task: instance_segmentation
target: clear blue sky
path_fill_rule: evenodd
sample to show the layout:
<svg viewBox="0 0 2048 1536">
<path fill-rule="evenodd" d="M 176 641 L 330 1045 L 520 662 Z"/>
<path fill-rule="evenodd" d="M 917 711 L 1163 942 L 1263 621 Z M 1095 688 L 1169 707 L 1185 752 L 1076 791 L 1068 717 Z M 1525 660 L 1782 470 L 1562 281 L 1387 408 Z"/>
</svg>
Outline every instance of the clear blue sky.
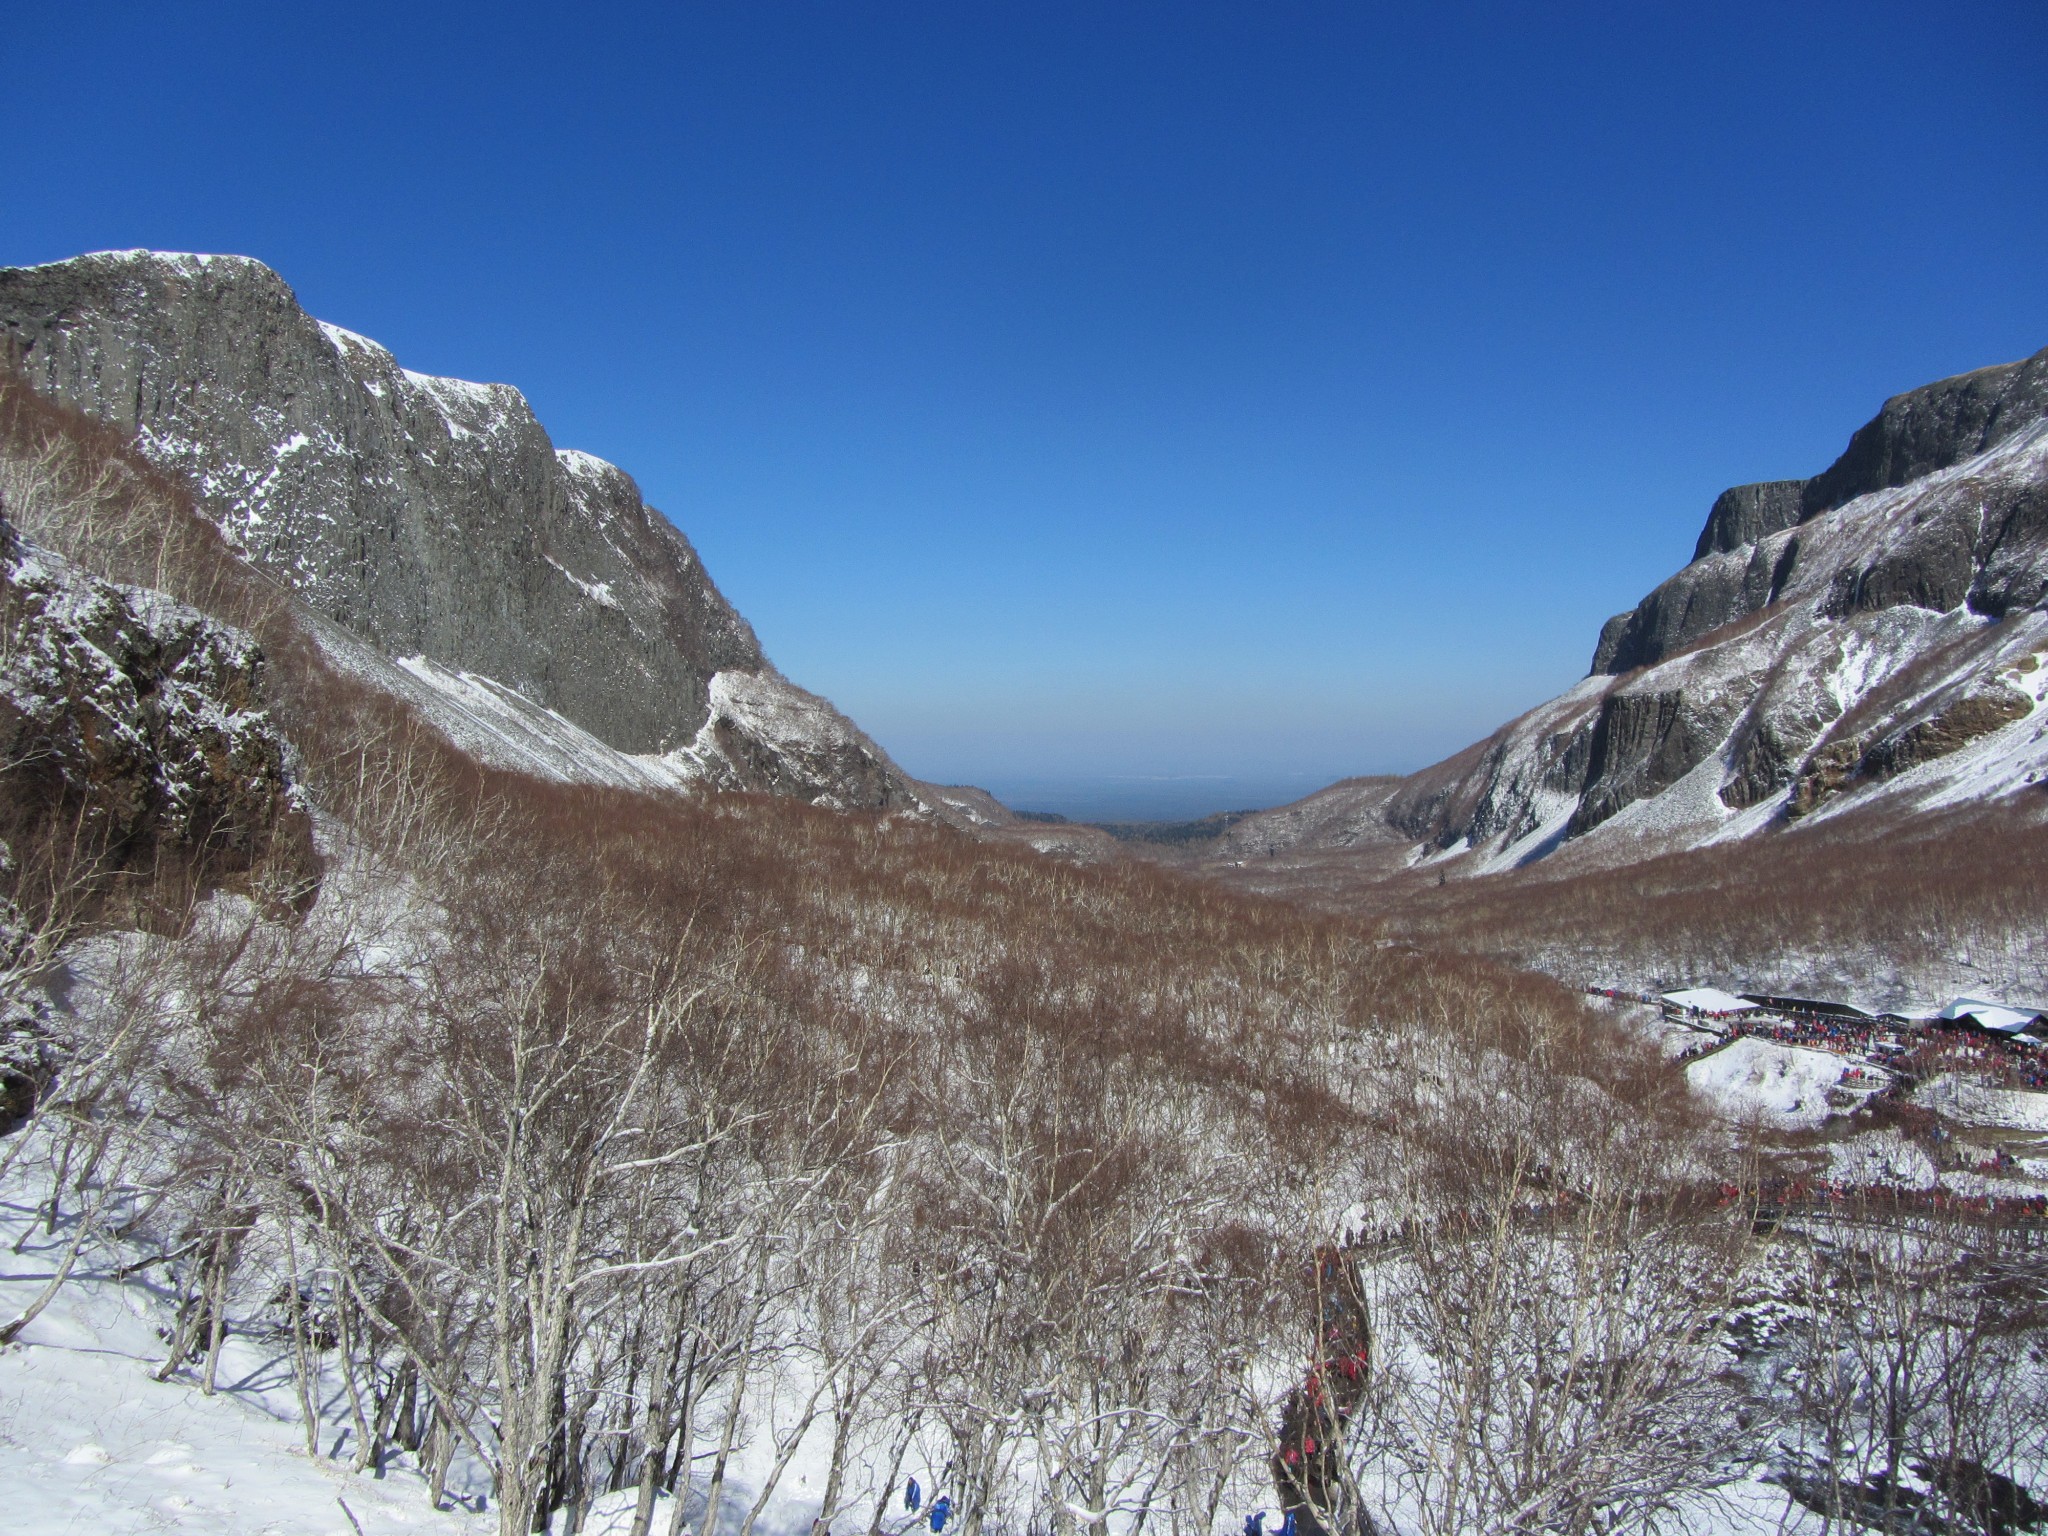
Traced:
<svg viewBox="0 0 2048 1536">
<path fill-rule="evenodd" d="M 410 367 L 521 386 L 557 440 L 620 462 L 686 531 L 786 673 L 836 700 L 919 774 L 1004 784 L 1056 776 L 1232 775 L 1240 786 L 1422 765 L 1580 676 L 1599 624 L 1685 560 L 1711 497 L 1726 483 L 1818 471 L 1889 392 L 2048 346 L 2048 8 L 2038 4 L 1407 5 L 975 0 L 651 5 L 70 3 L 10 9 L 0 263 L 132 245 L 254 254 L 279 269 L 314 313 L 382 340 Z"/>
</svg>

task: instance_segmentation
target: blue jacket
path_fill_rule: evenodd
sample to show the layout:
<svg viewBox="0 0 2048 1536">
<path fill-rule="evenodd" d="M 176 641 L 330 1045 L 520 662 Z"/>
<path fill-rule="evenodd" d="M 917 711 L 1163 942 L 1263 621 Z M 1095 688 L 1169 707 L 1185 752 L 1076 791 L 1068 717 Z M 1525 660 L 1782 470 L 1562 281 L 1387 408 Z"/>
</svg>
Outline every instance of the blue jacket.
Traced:
<svg viewBox="0 0 2048 1536">
<path fill-rule="evenodd" d="M 922 1493 L 918 1480 L 913 1476 L 908 1481 L 904 1495 L 905 1508 L 915 1513 L 920 1507 L 922 1500 Z"/>
<path fill-rule="evenodd" d="M 943 1531 L 952 1511 L 952 1502 L 949 1496 L 941 1495 L 932 1502 L 929 1513 L 929 1524 L 934 1536 Z"/>
</svg>

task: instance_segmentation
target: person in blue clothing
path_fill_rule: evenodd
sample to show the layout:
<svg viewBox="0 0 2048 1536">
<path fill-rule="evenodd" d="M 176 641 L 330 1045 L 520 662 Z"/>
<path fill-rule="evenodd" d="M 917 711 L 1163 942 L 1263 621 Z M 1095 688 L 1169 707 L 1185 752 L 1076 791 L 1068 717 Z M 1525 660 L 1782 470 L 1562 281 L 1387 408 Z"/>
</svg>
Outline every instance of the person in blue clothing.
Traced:
<svg viewBox="0 0 2048 1536">
<path fill-rule="evenodd" d="M 920 1509 L 922 1498 L 922 1492 L 917 1478 L 913 1476 L 908 1479 L 904 1495 L 905 1508 L 914 1513 Z"/>
<path fill-rule="evenodd" d="M 949 1496 L 941 1495 L 932 1501 L 929 1513 L 929 1525 L 934 1536 L 938 1536 L 943 1531 L 952 1511 L 952 1502 Z"/>
</svg>

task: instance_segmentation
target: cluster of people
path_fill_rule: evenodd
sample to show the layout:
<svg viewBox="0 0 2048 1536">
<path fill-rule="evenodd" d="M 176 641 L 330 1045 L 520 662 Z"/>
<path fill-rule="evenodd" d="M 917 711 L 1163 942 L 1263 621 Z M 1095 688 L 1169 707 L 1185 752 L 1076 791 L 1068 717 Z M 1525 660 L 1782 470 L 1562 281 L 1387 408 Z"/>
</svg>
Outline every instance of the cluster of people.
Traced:
<svg viewBox="0 0 2048 1536">
<path fill-rule="evenodd" d="M 2003 1087 L 2048 1091 L 2048 1059 L 2032 1041 L 1991 1035 L 1943 1022 L 1930 1025 L 1901 1063 L 1921 1077 L 1961 1066 L 1988 1076 Z"/>
<path fill-rule="evenodd" d="M 1769 1040 L 1777 1043 L 1821 1049 L 1843 1054 L 1878 1054 L 1901 1048 L 1896 1027 L 1878 1022 L 1826 1015 L 1790 1013 L 1739 1018 L 1728 1024 L 1730 1038 L 1745 1036 Z"/>
<path fill-rule="evenodd" d="M 1937 1072 L 1962 1067 L 1986 1075 L 2003 1087 L 2048 1091 L 2048 1052 L 2032 1039 L 1997 1036 L 1947 1021 L 1935 1021 L 1910 1034 L 1895 1022 L 1810 1013 L 1782 1012 L 1715 1020 L 1726 1030 L 1723 1038 L 1706 1038 L 1687 1045 L 1675 1060 L 1686 1062 L 1720 1047 L 1724 1039 L 1751 1038 L 1879 1060 L 1911 1076 L 1924 1078 Z M 1851 1069 L 1846 1078 L 1854 1082 L 1867 1076 L 1861 1067 Z"/>
</svg>

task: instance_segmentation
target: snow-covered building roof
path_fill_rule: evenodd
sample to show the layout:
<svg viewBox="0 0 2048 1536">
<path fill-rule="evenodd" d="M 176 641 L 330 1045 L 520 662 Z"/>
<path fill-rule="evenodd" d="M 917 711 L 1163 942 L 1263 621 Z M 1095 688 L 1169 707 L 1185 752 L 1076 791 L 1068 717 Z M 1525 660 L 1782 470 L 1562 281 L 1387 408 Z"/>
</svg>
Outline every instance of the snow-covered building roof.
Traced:
<svg viewBox="0 0 2048 1536">
<path fill-rule="evenodd" d="M 1702 987 L 1669 992 L 1661 995 L 1662 1001 L 1675 1007 L 1710 1016 L 1717 1016 L 1758 1011 L 1759 1005 L 1753 1000 L 1712 987 Z"/>
<path fill-rule="evenodd" d="M 1957 1022 L 1970 1022 L 1986 1030 L 2002 1034 L 2017 1034 L 2044 1017 L 2044 1011 L 2040 1008 L 2010 1005 L 1990 1000 L 1959 996 L 1937 1014 L 1940 1019 Z"/>
</svg>

